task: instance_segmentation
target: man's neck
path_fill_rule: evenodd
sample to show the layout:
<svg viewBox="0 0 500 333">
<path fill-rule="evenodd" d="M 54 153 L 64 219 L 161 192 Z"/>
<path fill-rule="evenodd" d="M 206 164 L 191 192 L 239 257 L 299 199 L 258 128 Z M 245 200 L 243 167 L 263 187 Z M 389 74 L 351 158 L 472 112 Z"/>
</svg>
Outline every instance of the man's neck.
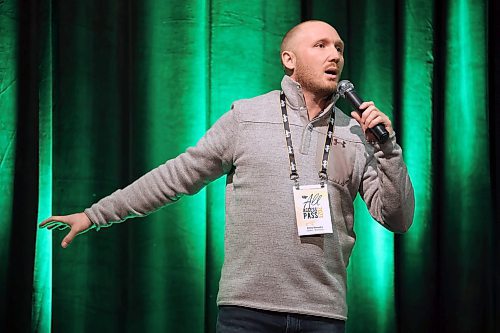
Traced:
<svg viewBox="0 0 500 333">
<path fill-rule="evenodd" d="M 307 108 L 309 121 L 310 120 L 311 120 L 318 116 L 327 106 L 329 100 L 327 96 L 319 96 L 310 92 L 306 91 L 303 92 Z"/>
</svg>

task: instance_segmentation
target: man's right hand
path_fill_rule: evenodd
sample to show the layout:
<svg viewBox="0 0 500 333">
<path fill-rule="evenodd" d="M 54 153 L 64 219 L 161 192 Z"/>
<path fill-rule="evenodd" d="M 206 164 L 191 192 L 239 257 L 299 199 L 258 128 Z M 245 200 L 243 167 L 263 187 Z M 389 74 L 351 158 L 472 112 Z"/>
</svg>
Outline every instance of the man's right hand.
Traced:
<svg viewBox="0 0 500 333">
<path fill-rule="evenodd" d="M 69 215 L 61 216 L 52 216 L 41 222 L 39 226 L 41 228 L 46 228 L 50 230 L 54 229 L 63 230 L 69 227 L 72 230 L 66 235 L 62 241 L 61 245 L 64 249 L 70 244 L 77 235 L 84 233 L 93 228 L 93 224 L 85 213 L 77 213 Z"/>
</svg>

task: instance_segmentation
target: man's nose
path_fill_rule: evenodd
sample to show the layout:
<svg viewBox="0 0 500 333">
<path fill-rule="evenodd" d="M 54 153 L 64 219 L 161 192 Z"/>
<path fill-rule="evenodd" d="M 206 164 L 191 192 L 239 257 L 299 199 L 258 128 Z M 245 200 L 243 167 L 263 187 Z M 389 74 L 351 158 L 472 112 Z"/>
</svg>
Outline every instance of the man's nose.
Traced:
<svg viewBox="0 0 500 333">
<path fill-rule="evenodd" d="M 338 62 L 340 59 L 341 55 L 339 51 L 338 51 L 336 47 L 332 47 L 331 51 L 329 55 L 328 61 Z"/>
</svg>

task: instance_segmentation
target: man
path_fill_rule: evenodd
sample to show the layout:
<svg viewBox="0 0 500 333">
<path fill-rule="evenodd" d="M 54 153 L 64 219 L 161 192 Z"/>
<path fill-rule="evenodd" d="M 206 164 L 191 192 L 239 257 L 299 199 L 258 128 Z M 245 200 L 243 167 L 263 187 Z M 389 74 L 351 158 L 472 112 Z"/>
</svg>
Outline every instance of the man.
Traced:
<svg viewBox="0 0 500 333">
<path fill-rule="evenodd" d="M 217 326 L 218 332 L 272 332 L 301 330 L 305 332 L 343 332 L 347 317 L 346 294 L 346 269 L 355 239 L 353 228 L 353 200 L 359 192 L 373 217 L 385 227 L 393 232 L 405 232 L 412 223 L 414 207 L 413 189 L 390 120 L 371 102 L 364 102 L 359 109 L 365 110 L 361 116 L 354 112 L 351 119 L 334 107 L 337 87 L 344 63 L 343 42 L 334 28 L 322 21 L 307 21 L 293 28 L 285 35 L 281 47 L 281 58 L 286 74 L 282 81 L 282 92 L 274 91 L 251 99 L 236 101 L 229 112 L 222 116 L 196 145 L 177 157 L 156 168 L 122 190 L 117 191 L 78 214 L 52 217 L 41 223 L 41 227 L 62 228 L 69 226 L 71 230 L 61 243 L 64 248 L 80 233 L 135 216 L 143 216 L 187 194 L 195 194 L 208 182 L 227 174 L 225 252 L 218 297 L 219 314 Z M 376 143 L 368 130 L 378 124 L 383 124 L 389 133 L 389 140 L 382 144 Z"/>
</svg>

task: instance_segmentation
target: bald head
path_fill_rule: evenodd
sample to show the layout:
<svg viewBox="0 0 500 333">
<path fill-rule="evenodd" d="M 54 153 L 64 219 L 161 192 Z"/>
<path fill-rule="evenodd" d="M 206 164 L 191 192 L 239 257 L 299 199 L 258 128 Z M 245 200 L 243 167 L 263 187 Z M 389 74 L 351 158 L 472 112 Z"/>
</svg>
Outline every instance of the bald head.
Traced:
<svg viewBox="0 0 500 333">
<path fill-rule="evenodd" d="M 292 51 L 293 53 L 293 42 L 295 38 L 303 23 L 302 23 L 295 26 L 288 31 L 284 36 L 282 40 L 280 48 L 280 52 L 287 51 Z"/>
<path fill-rule="evenodd" d="M 291 28 L 284 36 L 282 40 L 280 48 L 280 52 L 289 51 L 293 52 L 297 45 L 297 43 L 300 39 L 300 34 L 309 28 L 315 25 L 325 25 L 330 27 L 333 29 L 328 23 L 322 21 L 316 20 L 310 20 L 301 23 Z"/>
</svg>

